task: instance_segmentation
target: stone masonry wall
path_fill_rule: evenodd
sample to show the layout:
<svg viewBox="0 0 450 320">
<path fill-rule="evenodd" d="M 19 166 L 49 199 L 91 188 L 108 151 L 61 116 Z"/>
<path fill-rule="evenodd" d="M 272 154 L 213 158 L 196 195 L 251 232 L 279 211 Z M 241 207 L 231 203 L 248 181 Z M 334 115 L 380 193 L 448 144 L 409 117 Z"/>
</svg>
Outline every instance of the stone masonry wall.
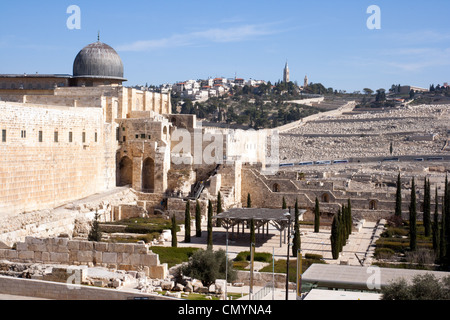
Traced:
<svg viewBox="0 0 450 320">
<path fill-rule="evenodd" d="M 17 243 L 16 250 L 10 249 L 4 249 L 0 250 L 0 260 L 7 260 L 12 262 L 53 264 L 99 266 L 128 271 L 144 271 L 148 277 L 158 279 L 164 279 L 167 274 L 167 264 L 160 264 L 158 255 L 151 252 L 145 244 L 126 244 L 94 242 L 75 240 L 70 240 L 67 238 L 51 238 L 43 239 L 27 237 L 24 242 Z"/>
<path fill-rule="evenodd" d="M 40 107 L 31 105 L 0 102 L 0 134 L 6 133 L 5 142 L 0 135 L 0 206 L 0 216 L 45 209 L 54 208 L 69 201 L 80 199 L 115 186 L 115 154 L 113 149 L 106 146 L 110 144 L 112 131 L 104 125 L 102 109 L 96 108 Z"/>
</svg>

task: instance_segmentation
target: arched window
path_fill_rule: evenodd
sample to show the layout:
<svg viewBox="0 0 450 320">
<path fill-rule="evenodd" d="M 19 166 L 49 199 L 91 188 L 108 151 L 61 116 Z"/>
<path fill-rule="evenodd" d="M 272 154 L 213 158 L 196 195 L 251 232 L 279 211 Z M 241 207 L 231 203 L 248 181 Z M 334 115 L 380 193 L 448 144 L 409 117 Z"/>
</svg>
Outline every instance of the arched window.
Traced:
<svg viewBox="0 0 450 320">
<path fill-rule="evenodd" d="M 371 200 L 369 204 L 369 209 L 372 210 L 377 210 L 377 205 L 378 205 L 376 200 Z"/>
<path fill-rule="evenodd" d="M 330 201 L 330 199 L 329 194 L 326 193 L 322 195 L 322 202 L 325 203 L 329 203 Z"/>
<path fill-rule="evenodd" d="M 280 185 L 276 183 L 272 186 L 272 191 L 278 193 L 280 192 Z"/>
<path fill-rule="evenodd" d="M 142 188 L 144 192 L 153 193 L 154 191 L 155 183 L 154 185 L 155 167 L 155 163 L 153 159 L 149 158 L 148 158 L 144 161 L 143 165 L 142 174 Z"/>
<path fill-rule="evenodd" d="M 121 160 L 118 165 L 118 174 L 117 185 L 120 186 L 132 185 L 133 179 L 133 168 L 132 161 L 129 157 L 125 156 Z"/>
</svg>

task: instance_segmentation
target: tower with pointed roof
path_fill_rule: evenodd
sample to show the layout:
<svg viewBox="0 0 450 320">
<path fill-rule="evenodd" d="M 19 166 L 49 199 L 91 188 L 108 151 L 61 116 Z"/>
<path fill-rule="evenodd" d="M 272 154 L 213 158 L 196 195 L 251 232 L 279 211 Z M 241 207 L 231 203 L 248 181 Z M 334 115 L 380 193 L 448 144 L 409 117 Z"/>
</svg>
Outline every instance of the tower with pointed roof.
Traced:
<svg viewBox="0 0 450 320">
<path fill-rule="evenodd" d="M 290 73 L 288 65 L 288 63 L 287 61 L 284 69 L 283 81 L 286 83 L 290 82 Z"/>
</svg>

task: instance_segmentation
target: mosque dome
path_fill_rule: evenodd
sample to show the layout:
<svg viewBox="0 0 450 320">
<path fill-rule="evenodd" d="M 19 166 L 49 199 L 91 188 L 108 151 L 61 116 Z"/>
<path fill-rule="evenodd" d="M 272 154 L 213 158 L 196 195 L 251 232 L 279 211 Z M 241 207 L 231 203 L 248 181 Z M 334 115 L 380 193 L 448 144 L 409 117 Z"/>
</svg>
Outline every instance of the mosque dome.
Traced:
<svg viewBox="0 0 450 320">
<path fill-rule="evenodd" d="M 90 44 L 81 50 L 76 57 L 73 66 L 73 77 L 76 78 L 112 79 L 125 81 L 124 76 L 124 70 L 123 63 L 120 57 L 114 49 L 108 45 L 98 41 L 95 43 Z"/>
</svg>

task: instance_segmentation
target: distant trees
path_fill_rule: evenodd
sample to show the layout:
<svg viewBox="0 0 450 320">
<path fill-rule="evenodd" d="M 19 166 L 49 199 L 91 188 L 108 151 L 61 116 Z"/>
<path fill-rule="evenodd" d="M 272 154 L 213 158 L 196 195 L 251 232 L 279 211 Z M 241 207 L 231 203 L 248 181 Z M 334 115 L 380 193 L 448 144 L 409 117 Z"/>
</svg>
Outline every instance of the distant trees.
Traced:
<svg viewBox="0 0 450 320">
<path fill-rule="evenodd" d="M 343 205 L 341 210 L 340 208 L 337 214 L 333 218 L 331 234 L 330 241 L 331 239 L 331 247 L 333 259 L 337 260 L 345 245 L 349 237 L 352 233 L 353 223 L 352 217 L 351 202 L 349 198 L 347 205 Z"/>
<path fill-rule="evenodd" d="M 252 208 L 252 204 L 251 197 L 250 193 L 248 193 L 247 200 L 247 208 Z"/>
<path fill-rule="evenodd" d="M 211 200 L 209 200 L 208 203 L 207 223 L 207 247 L 210 249 L 212 249 L 213 245 L 213 223 L 212 219 L 213 215 L 213 208 Z"/>
<path fill-rule="evenodd" d="M 338 213 L 334 216 L 332 224 L 331 233 L 331 238 L 330 236 L 331 243 L 332 259 L 337 260 L 341 251 L 341 243 L 340 232 L 341 228 L 340 223 L 340 217 L 341 213 L 339 208 Z"/>
<path fill-rule="evenodd" d="M 441 279 L 436 278 L 433 274 L 427 274 L 423 275 L 418 275 L 414 277 L 410 285 L 406 280 L 402 278 L 381 289 L 382 295 L 382 300 L 394 300 L 398 301 L 413 300 L 450 300 L 450 277 L 448 276 Z"/>
<path fill-rule="evenodd" d="M 201 210 L 200 203 L 197 199 L 196 202 L 196 209 L 195 213 L 196 227 L 196 237 L 200 237 L 202 236 L 201 223 Z"/>
<path fill-rule="evenodd" d="M 174 213 L 172 216 L 171 223 L 172 221 L 171 232 L 172 239 L 171 243 L 173 248 L 176 248 L 177 246 L 177 227 L 176 216 Z"/>
<path fill-rule="evenodd" d="M 96 210 L 93 223 L 90 231 L 88 235 L 88 241 L 96 242 L 100 242 L 102 238 L 102 233 L 100 229 L 99 217 L 98 210 Z"/>
<path fill-rule="evenodd" d="M 395 216 L 401 218 L 402 216 L 402 191 L 401 177 L 400 173 L 398 174 L 397 183 L 396 199 L 395 210 Z"/>
<path fill-rule="evenodd" d="M 287 205 L 285 197 L 283 197 L 282 202 L 282 207 L 283 211 L 285 209 L 287 209 Z"/>
<path fill-rule="evenodd" d="M 417 224 L 416 195 L 415 180 L 413 177 L 412 181 L 411 192 L 411 197 L 409 209 L 409 229 L 410 235 L 409 233 L 410 241 L 410 247 L 411 251 L 415 251 L 417 248 Z"/>
<path fill-rule="evenodd" d="M 423 221 L 425 232 L 425 237 L 429 237 L 431 234 L 431 189 L 429 179 L 425 178 L 424 185 L 424 193 L 423 214 Z"/>
<path fill-rule="evenodd" d="M 188 199 L 186 203 L 185 214 L 185 243 L 190 243 L 191 241 L 191 221 L 190 206 L 190 202 Z"/>
</svg>

